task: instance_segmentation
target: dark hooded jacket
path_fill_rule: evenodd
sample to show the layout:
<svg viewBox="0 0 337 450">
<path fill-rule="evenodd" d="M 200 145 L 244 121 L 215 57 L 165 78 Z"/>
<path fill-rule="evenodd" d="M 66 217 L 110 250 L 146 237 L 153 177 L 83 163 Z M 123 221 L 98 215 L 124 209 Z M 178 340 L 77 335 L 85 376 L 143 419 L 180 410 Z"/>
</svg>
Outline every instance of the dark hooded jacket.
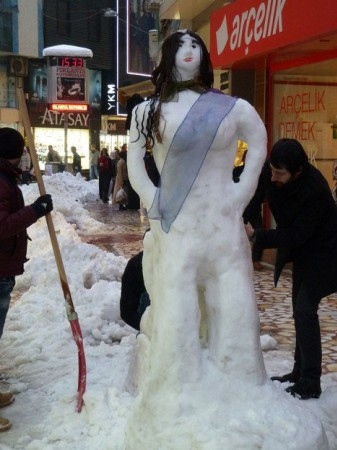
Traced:
<svg viewBox="0 0 337 450">
<path fill-rule="evenodd" d="M 261 174 L 257 191 L 246 211 L 245 220 L 249 220 L 249 208 L 253 209 L 266 198 L 276 223 L 276 229 L 264 230 L 256 230 L 256 243 L 264 248 L 278 248 L 275 269 L 275 285 L 284 267 L 287 262 L 293 262 L 294 272 L 296 271 L 296 282 L 305 282 L 306 286 L 317 296 L 322 297 L 337 291 L 337 210 L 328 183 L 319 170 L 309 164 L 305 167 L 299 176 L 293 181 L 281 188 L 275 186 L 271 181 L 271 171 L 268 163 L 266 163 Z M 293 286 L 295 290 L 299 286 Z"/>
<path fill-rule="evenodd" d="M 31 206 L 24 206 L 24 202 L 21 190 L 16 183 L 21 170 L 17 169 L 6 160 L 0 158 L 0 277 L 9 277 L 18 275 L 23 273 L 24 269 L 23 267 L 26 260 L 27 246 L 28 237 L 26 229 L 38 220 L 38 218 L 34 210 Z"/>
</svg>

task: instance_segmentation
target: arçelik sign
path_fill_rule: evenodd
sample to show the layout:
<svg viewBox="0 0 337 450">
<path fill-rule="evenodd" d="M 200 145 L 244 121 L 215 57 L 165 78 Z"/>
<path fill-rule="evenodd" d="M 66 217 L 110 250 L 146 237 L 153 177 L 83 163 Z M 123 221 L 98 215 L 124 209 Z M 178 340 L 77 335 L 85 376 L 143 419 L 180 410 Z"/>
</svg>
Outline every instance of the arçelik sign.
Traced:
<svg viewBox="0 0 337 450">
<path fill-rule="evenodd" d="M 336 8 L 336 0 L 324 0 L 324 7 L 319 5 L 315 2 L 306 0 L 239 0 L 214 12 L 211 17 L 211 28 L 210 47 L 211 57 L 214 67 L 228 67 L 238 61 L 274 50 L 284 46 L 306 41 L 312 38 L 328 34 L 337 31 L 337 16 L 334 12 Z"/>
</svg>

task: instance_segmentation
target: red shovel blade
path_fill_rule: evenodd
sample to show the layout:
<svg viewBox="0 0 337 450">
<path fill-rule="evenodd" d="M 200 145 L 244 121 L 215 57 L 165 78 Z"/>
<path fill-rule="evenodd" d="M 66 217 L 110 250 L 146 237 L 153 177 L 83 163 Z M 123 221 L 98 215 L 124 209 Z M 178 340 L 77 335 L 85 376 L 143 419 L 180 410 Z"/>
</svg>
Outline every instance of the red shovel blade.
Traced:
<svg viewBox="0 0 337 450">
<path fill-rule="evenodd" d="M 78 319 L 70 320 L 70 323 L 74 339 L 76 343 L 78 350 L 78 364 L 79 368 L 78 377 L 78 391 L 77 408 L 77 412 L 81 412 L 82 407 L 84 402 L 83 401 L 83 396 L 85 392 L 86 388 L 86 362 L 82 334 L 80 326 Z"/>
</svg>

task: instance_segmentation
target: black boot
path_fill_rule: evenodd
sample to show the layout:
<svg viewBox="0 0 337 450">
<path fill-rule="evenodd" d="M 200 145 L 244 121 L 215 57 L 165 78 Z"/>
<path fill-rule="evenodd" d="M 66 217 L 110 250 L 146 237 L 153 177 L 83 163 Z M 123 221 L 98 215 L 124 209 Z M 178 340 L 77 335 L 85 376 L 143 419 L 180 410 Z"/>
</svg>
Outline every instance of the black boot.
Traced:
<svg viewBox="0 0 337 450">
<path fill-rule="evenodd" d="M 289 393 L 293 396 L 303 400 L 315 398 L 316 399 L 320 397 L 321 393 L 321 388 L 319 380 L 314 380 L 306 378 L 300 378 L 300 380 L 292 386 L 285 389 L 285 391 Z"/>
<path fill-rule="evenodd" d="M 299 381 L 300 377 L 300 376 L 299 372 L 294 372 L 293 370 L 293 372 L 286 374 L 282 376 L 275 376 L 271 377 L 271 380 L 274 381 L 278 381 L 281 383 L 288 382 L 292 383 L 296 383 Z"/>
</svg>

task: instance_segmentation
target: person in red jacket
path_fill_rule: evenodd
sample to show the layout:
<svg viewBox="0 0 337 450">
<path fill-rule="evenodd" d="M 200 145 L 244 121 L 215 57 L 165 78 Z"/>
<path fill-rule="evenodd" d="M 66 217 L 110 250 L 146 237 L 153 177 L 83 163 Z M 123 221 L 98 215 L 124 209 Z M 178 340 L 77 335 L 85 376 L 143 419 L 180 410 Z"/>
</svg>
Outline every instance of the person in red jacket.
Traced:
<svg viewBox="0 0 337 450">
<path fill-rule="evenodd" d="M 40 218 L 51 212 L 53 208 L 52 197 L 48 194 L 40 196 L 32 205 L 25 206 L 23 196 L 17 182 L 22 170 L 18 168 L 24 147 L 24 140 L 19 132 L 11 128 L 0 128 L 0 338 L 2 334 L 10 302 L 10 296 L 15 284 L 15 277 L 24 272 L 24 264 L 26 260 L 28 235 L 27 228 L 33 224 Z M 0 408 L 4 407 L 13 402 L 14 398 L 13 394 L 8 393 L 0 393 Z M 8 419 L 0 417 L 0 432 L 9 429 L 11 425 Z"/>
<path fill-rule="evenodd" d="M 110 182 L 112 178 L 112 161 L 108 154 L 107 148 L 102 148 L 100 156 L 98 160 L 99 180 L 99 196 L 103 203 L 108 203 L 108 199 L 110 194 L 109 190 L 110 186 Z"/>
</svg>

